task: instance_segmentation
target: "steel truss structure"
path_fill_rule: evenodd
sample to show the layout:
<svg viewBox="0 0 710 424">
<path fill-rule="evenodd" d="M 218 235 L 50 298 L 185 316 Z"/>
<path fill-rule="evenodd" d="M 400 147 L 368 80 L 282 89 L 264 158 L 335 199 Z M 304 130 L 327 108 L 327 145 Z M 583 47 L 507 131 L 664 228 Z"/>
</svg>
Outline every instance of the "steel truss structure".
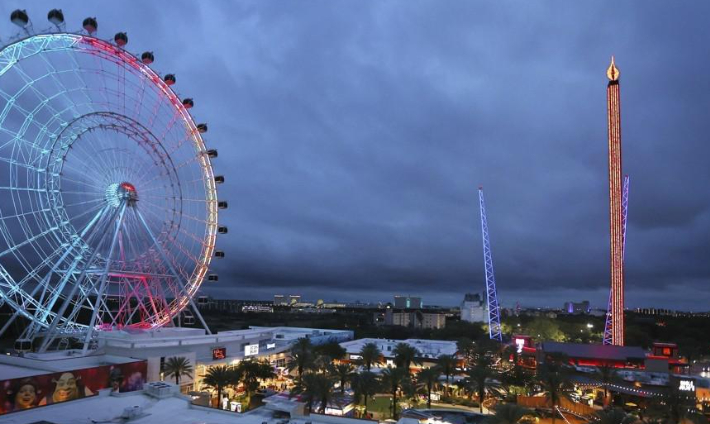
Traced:
<svg viewBox="0 0 710 424">
<path fill-rule="evenodd" d="M 622 196 L 622 266 L 625 266 L 625 249 L 627 232 L 628 214 L 629 177 L 628 175 L 625 175 L 623 183 Z M 612 297 L 613 291 L 610 289 L 609 299 L 606 317 L 603 339 L 603 344 L 608 345 L 612 345 Z"/>
<path fill-rule="evenodd" d="M 479 201 L 481 222 L 482 234 L 484 263 L 486 282 L 486 291 L 489 334 L 490 339 L 502 342 L 502 336 L 500 320 L 500 311 L 497 296 L 491 249 L 490 245 L 486 211 L 483 192 L 483 188 L 479 186 Z"/>
<path fill-rule="evenodd" d="M 20 339 L 28 343 L 41 338 L 40 351 L 55 347 L 62 342 L 88 350 L 98 330 L 168 326 L 190 304 L 201 320 L 192 300 L 205 277 L 214 254 L 218 219 L 217 191 L 211 161 L 201 134 L 207 127 L 195 123 L 187 108 L 170 86 L 175 80 L 161 77 L 147 65 L 153 61 L 136 57 L 117 44 L 94 37 L 91 33 L 69 33 L 58 30 L 54 33 L 30 35 L 2 48 L 0 57 L 0 301 L 14 309 L 13 317 L 0 328 L 1 335 L 18 316 L 30 321 Z"/>
</svg>

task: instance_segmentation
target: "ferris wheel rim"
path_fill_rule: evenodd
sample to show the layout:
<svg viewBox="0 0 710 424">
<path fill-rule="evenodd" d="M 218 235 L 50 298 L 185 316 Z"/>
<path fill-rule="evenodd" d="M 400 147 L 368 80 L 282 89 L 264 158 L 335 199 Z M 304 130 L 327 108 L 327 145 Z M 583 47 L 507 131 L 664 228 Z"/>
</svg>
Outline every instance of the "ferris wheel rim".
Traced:
<svg viewBox="0 0 710 424">
<path fill-rule="evenodd" d="M 169 315 L 177 313 L 186 307 L 204 281 L 211 259 L 214 253 L 217 230 L 217 214 L 218 204 L 214 174 L 209 156 L 203 152 L 208 151 L 193 118 L 172 88 L 151 68 L 136 56 L 120 47 L 90 35 L 67 32 L 29 35 L 6 45 L 0 48 L 0 77 L 21 61 L 35 55 L 45 53 L 54 49 L 47 46 L 50 41 L 57 40 L 65 42 L 63 49 L 90 48 L 98 49 L 111 57 L 119 59 L 123 63 L 129 65 L 141 74 L 144 81 L 149 81 L 160 90 L 180 116 L 181 121 L 186 125 L 191 134 L 191 139 L 195 153 L 200 158 L 195 162 L 200 166 L 205 195 L 206 218 L 203 251 L 198 253 L 200 260 L 194 274 L 186 283 L 182 298 L 171 307 Z M 28 54 L 14 56 L 9 60 L 5 60 L 8 52 L 36 42 L 46 42 L 43 46 L 35 49 Z M 21 306 L 15 303 L 1 290 L 2 298 L 28 319 L 34 317 Z M 46 328 L 49 321 L 36 323 Z M 164 324 L 168 316 L 158 324 Z M 48 311 L 49 315 L 54 315 L 54 311 Z M 97 55 L 103 59 L 108 58 Z M 83 324 L 77 324 L 80 328 Z"/>
</svg>

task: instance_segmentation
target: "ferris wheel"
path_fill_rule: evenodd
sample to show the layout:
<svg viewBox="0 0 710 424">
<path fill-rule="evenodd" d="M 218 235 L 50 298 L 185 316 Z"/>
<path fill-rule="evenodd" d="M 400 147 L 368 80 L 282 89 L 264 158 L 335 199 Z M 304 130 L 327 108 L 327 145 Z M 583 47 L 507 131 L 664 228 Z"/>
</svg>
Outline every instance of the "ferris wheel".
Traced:
<svg viewBox="0 0 710 424">
<path fill-rule="evenodd" d="M 50 29 L 35 34 L 26 11 L 16 10 L 10 18 L 23 31 L 0 50 L 0 305 L 8 305 L 14 313 L 0 330 L 1 335 L 17 317 L 29 322 L 18 342 L 24 350 L 36 340 L 34 348 L 43 351 L 61 344 L 82 346 L 85 353 L 100 330 L 169 326 L 190 305 L 209 332 L 192 300 L 204 279 L 217 280 L 217 274 L 208 274 L 211 258 L 225 256 L 214 248 L 217 234 L 228 230 L 218 226 L 218 210 L 228 207 L 225 201 L 218 201 L 216 186 L 225 179 L 214 175 L 211 163 L 218 151 L 206 148 L 203 137 L 208 125 L 195 123 L 189 111 L 194 105 L 192 98 L 179 98 L 174 90 L 175 74 L 160 75 L 149 66 L 156 58 L 151 51 L 137 56 L 126 50 L 128 35 L 119 32 L 109 41 L 97 37 L 98 21 L 94 18 L 84 19 L 81 31 L 66 31 L 63 12 L 55 9 L 49 12 Z"/>
</svg>

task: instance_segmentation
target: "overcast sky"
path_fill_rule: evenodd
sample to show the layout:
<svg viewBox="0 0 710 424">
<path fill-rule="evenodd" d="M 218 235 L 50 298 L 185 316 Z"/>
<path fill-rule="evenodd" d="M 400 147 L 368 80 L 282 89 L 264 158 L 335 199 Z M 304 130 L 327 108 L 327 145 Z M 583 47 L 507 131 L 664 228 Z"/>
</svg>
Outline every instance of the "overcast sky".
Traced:
<svg viewBox="0 0 710 424">
<path fill-rule="evenodd" d="M 427 304 L 459 304 L 465 293 L 485 290 L 477 186 L 484 186 L 499 296 L 503 306 L 561 306 L 565 300 L 588 301 L 605 308 L 609 283 L 608 190 L 605 71 L 613 53 L 621 74 L 623 170 L 631 176 L 627 254 L 627 307 L 652 306 L 697 310 L 710 310 L 710 25 L 710 3 L 521 1 L 152 1 L 84 2 L 11 0 L 0 3 L 0 17 L 19 7 L 25 7 L 39 29 L 45 27 L 47 10 L 62 7 L 70 29 L 79 29 L 85 16 L 97 16 L 100 38 L 112 38 L 116 31 L 127 31 L 131 52 L 154 51 L 156 71 L 177 74 L 177 93 L 195 99 L 194 119 L 209 124 L 206 143 L 220 151 L 214 168 L 227 179 L 218 194 L 231 205 L 219 217 L 230 233 L 217 240 L 228 259 L 212 261 L 220 280 L 203 284 L 203 293 L 225 298 L 268 298 L 275 294 L 301 294 L 305 299 L 388 300 L 395 294 L 421 295 Z M 0 33 L 15 31 L 7 19 Z"/>
</svg>

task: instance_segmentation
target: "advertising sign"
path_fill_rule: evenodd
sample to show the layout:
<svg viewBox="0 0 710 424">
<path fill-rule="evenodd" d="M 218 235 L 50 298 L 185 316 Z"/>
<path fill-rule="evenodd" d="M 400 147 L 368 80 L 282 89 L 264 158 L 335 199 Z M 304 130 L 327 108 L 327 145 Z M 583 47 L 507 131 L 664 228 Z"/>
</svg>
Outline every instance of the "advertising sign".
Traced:
<svg viewBox="0 0 710 424">
<path fill-rule="evenodd" d="M 226 357 L 226 347 L 216 347 L 218 348 L 213 348 L 212 352 L 213 360 L 218 360 L 225 359 Z"/>
<path fill-rule="evenodd" d="M 246 345 L 245 348 L 245 356 L 251 356 L 258 355 L 259 351 L 259 345 L 257 344 L 253 344 L 251 345 Z"/>
<path fill-rule="evenodd" d="M 147 361 L 139 361 L 130 363 L 111 365 L 45 374 L 6 380 L 0 380 L 0 415 L 41 406 L 74 400 L 97 395 L 99 390 L 110 388 L 114 392 L 129 392 L 143 389 L 147 373 Z"/>
</svg>

